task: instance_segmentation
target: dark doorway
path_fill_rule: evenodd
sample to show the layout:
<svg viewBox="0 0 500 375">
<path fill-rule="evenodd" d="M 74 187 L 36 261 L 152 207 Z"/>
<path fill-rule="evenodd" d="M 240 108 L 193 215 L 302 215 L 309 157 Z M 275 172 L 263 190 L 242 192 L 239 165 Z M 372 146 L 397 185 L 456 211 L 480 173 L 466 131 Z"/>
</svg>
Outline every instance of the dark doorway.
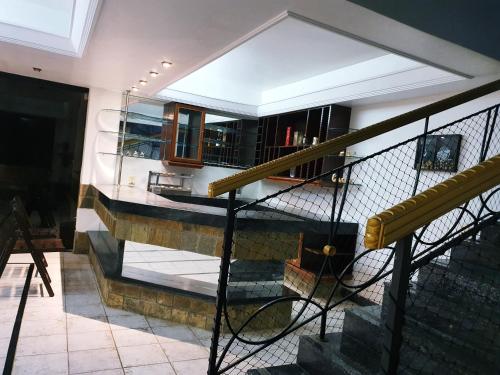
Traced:
<svg viewBox="0 0 500 375">
<path fill-rule="evenodd" d="M 29 212 L 33 212 L 33 219 L 37 225 L 60 225 L 61 229 L 71 227 L 75 219 L 78 195 L 87 107 L 88 89 L 80 87 L 68 85 L 0 72 L 0 204 L 3 211 L 8 210 L 8 201 L 16 194 L 20 195 L 26 203 Z M 44 215 L 38 214 L 44 210 Z"/>
</svg>

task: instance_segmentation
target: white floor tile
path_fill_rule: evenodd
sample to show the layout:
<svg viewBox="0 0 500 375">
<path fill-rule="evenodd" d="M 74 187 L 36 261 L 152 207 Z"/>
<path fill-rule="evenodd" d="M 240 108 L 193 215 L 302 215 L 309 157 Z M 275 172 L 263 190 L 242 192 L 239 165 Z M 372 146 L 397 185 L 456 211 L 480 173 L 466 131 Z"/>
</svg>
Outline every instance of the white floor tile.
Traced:
<svg viewBox="0 0 500 375">
<path fill-rule="evenodd" d="M 98 317 L 104 317 L 105 313 L 103 305 L 100 303 L 96 304 L 79 305 L 73 306 L 66 306 L 67 315 L 87 317 L 91 318 Z"/>
<path fill-rule="evenodd" d="M 109 331 L 110 327 L 106 317 L 89 318 L 85 317 L 70 315 L 67 320 L 67 326 L 68 334 L 83 333 L 88 332 L 105 331 Z"/>
<path fill-rule="evenodd" d="M 173 325 L 175 326 L 157 327 L 153 328 L 153 332 L 157 337 L 160 343 L 165 342 L 173 342 L 178 341 L 189 342 L 193 342 L 197 343 L 198 341 L 197 337 L 194 334 L 187 326 L 177 325 Z"/>
<path fill-rule="evenodd" d="M 68 374 L 68 353 L 59 353 L 57 354 L 35 355 L 31 356 L 17 357 L 16 356 L 12 373 L 14 375 L 63 375 Z"/>
<path fill-rule="evenodd" d="M 199 359 L 197 360 L 181 361 L 172 363 L 177 375 L 206 375 L 208 368 L 208 359 Z"/>
<path fill-rule="evenodd" d="M 193 343 L 177 341 L 178 342 L 164 343 L 160 344 L 168 358 L 171 362 L 178 361 L 190 360 L 208 358 L 209 354 L 208 350 L 204 347 L 200 345 Z"/>
<path fill-rule="evenodd" d="M 151 345 L 132 346 L 122 347 L 118 348 L 119 355 L 121 360 L 124 367 L 133 367 L 138 366 L 156 364 L 169 362 L 166 356 L 159 344 L 153 344 Z"/>
<path fill-rule="evenodd" d="M 43 321 L 31 320 L 26 320 L 22 322 L 20 332 L 20 337 L 28 337 L 50 335 L 66 335 L 66 319 L 48 319 Z"/>
<path fill-rule="evenodd" d="M 65 334 L 63 335 L 54 335 L 31 337 L 20 337 L 18 343 L 16 352 L 16 356 L 37 355 L 43 354 L 62 353 L 67 351 L 67 339 Z"/>
<path fill-rule="evenodd" d="M 113 337 L 110 331 L 98 331 L 96 332 L 79 333 L 73 334 L 68 334 L 68 352 L 77 351 L 97 349 L 111 349 L 115 347 Z"/>
<path fill-rule="evenodd" d="M 76 374 L 84 372 L 90 372 L 115 369 L 122 369 L 121 364 L 116 349 L 99 349 L 97 350 L 90 350 L 71 352 L 69 354 L 69 370 L 70 374 Z"/>
<path fill-rule="evenodd" d="M 171 365 L 167 363 L 161 363 L 163 364 L 147 365 L 146 366 L 130 367 L 125 369 L 125 374 L 128 375 L 176 375 Z"/>
<path fill-rule="evenodd" d="M 148 329 L 149 325 L 147 321 L 144 316 L 136 314 L 131 315 L 125 315 L 109 316 L 108 319 L 112 330 L 135 329 Z"/>
<path fill-rule="evenodd" d="M 158 342 L 154 334 L 150 330 L 146 331 L 134 329 L 124 329 L 113 331 L 113 336 L 117 347 L 132 346 L 144 345 L 151 344 L 157 344 Z"/>
</svg>

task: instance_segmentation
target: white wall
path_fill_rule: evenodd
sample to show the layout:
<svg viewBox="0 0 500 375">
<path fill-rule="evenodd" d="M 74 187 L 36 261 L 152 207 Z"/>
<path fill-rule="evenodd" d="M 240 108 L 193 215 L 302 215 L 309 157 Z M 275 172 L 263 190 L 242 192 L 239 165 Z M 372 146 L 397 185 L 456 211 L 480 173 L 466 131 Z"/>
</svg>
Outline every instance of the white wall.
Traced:
<svg viewBox="0 0 500 375">
<path fill-rule="evenodd" d="M 111 154 L 116 152 L 117 142 L 118 138 L 110 134 L 101 133 L 101 130 L 118 131 L 119 125 L 119 112 L 114 112 L 104 111 L 104 109 L 121 109 L 121 93 L 98 88 L 90 88 L 87 112 L 87 121 L 86 125 L 80 182 L 82 184 L 113 184 L 115 172 L 116 157 Z M 90 230 L 97 230 L 101 224 L 100 220 L 93 210 L 89 209 L 78 209 L 76 229 L 79 232 L 84 232 Z M 100 152 L 109 152 L 110 154 L 100 154 Z"/>
<path fill-rule="evenodd" d="M 117 157 L 112 155 L 117 149 L 118 139 L 116 135 L 104 133 L 102 131 L 118 132 L 120 117 L 119 112 L 106 111 L 106 109 L 120 109 L 122 104 L 122 93 L 98 88 L 90 88 L 87 112 L 87 121 L 86 125 L 80 184 L 112 184 L 116 182 Z M 207 195 L 209 182 L 234 174 L 240 170 L 205 166 L 201 169 L 196 169 L 173 167 L 164 167 L 161 161 L 129 157 L 125 157 L 123 162 L 122 179 L 122 184 L 127 184 L 131 176 L 137 188 L 146 190 L 149 171 L 172 171 L 178 173 L 193 174 L 192 187 L 193 194 Z M 92 209 L 78 209 L 76 230 L 80 232 L 91 230 L 98 230 L 103 224 Z M 163 113 L 157 112 L 158 106 L 152 105 L 148 106 L 143 103 L 132 104 L 132 110 L 142 113 L 146 112 L 154 116 L 161 117 Z M 252 186 L 243 189 L 241 196 L 256 197 L 257 195 Z M 178 179 L 172 179 L 171 183 L 178 183 Z"/>
<path fill-rule="evenodd" d="M 91 89 L 90 93 L 81 180 L 81 184 L 110 183 L 114 183 L 115 157 L 108 155 L 100 155 L 99 151 L 115 152 L 117 140 L 114 136 L 99 134 L 99 130 L 118 130 L 118 114 L 101 111 L 105 108 L 121 108 L 121 94 L 100 89 Z M 206 167 L 199 169 L 172 167 L 165 168 L 160 161 L 132 158 L 124 158 L 122 183 L 126 184 L 130 176 L 134 178 L 136 187 L 146 190 L 148 171 L 170 171 L 195 175 L 192 184 L 193 194 L 206 195 L 209 182 L 234 174 L 240 171 L 228 168 Z M 434 96 L 369 105 L 357 106 L 352 107 L 351 127 L 359 129 L 438 100 L 444 96 Z M 360 235 L 364 232 L 363 226 L 367 216 L 376 210 L 388 208 L 388 202 L 396 202 L 407 197 L 407 188 L 401 190 L 401 196 L 395 195 L 390 199 L 383 194 L 394 181 L 380 181 L 381 189 L 373 193 L 371 207 L 367 212 L 363 207 L 369 204 L 367 189 L 373 188 L 363 184 L 363 172 L 354 168 L 355 178 L 361 185 L 348 193 L 359 195 L 359 206 L 346 207 L 345 217 L 347 221 L 354 221 L 361 224 Z M 292 203 L 296 211 L 303 213 L 307 210 L 311 216 L 321 220 L 328 220 L 331 209 L 331 189 L 308 186 L 293 194 L 293 198 L 286 197 L 287 207 Z M 424 125 L 423 120 L 350 148 L 359 155 L 366 156 L 421 133 Z M 495 93 L 431 117 L 430 129 L 443 125 L 500 102 L 500 93 Z M 290 185 L 268 181 L 261 181 L 242 188 L 241 197 L 260 198 L 285 188 Z M 82 214 L 78 211 L 77 230 L 82 231 L 95 228 L 97 221 L 88 213 Z M 428 183 L 449 177 L 451 173 L 437 172 L 425 172 L 430 178 Z M 461 154 L 463 158 L 469 148 L 473 154 L 477 145 L 473 144 L 468 145 L 465 139 Z M 403 180 L 411 185 L 415 173 L 411 171 Z M 310 203 L 313 199 L 320 203 L 321 208 Z M 279 202 L 276 198 L 272 204 L 282 206 L 284 202 Z M 408 152 L 410 158 L 414 156 L 414 149 Z M 386 166 L 374 165 L 373 168 L 386 168 Z M 173 183 L 178 182 L 172 178 Z"/>
<path fill-rule="evenodd" d="M 147 186 L 148 171 L 169 172 L 173 172 L 178 175 L 183 174 L 195 176 L 191 181 L 186 180 L 186 184 L 191 184 L 192 192 L 193 195 L 201 195 L 206 196 L 208 193 L 208 184 L 213 181 L 227 177 L 241 171 L 237 169 L 208 166 L 198 169 L 168 166 L 164 166 L 161 161 L 136 158 L 124 158 L 122 177 L 122 184 L 127 184 L 131 176 L 135 182 L 135 186 L 140 189 L 146 190 Z M 242 188 L 241 196 L 251 198 L 258 198 L 258 193 L 257 186 L 253 185 Z M 162 183 L 166 183 L 179 184 L 180 182 L 178 178 L 162 178 Z"/>
</svg>

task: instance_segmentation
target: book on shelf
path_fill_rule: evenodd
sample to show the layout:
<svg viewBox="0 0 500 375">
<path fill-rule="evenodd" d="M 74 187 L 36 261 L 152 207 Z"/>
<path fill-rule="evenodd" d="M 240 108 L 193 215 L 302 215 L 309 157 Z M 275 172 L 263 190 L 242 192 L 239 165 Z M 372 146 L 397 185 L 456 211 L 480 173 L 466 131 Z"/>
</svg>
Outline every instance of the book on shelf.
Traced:
<svg viewBox="0 0 500 375">
<path fill-rule="evenodd" d="M 286 133 L 285 146 L 290 146 L 291 130 L 291 126 L 288 126 L 286 130 Z"/>
</svg>

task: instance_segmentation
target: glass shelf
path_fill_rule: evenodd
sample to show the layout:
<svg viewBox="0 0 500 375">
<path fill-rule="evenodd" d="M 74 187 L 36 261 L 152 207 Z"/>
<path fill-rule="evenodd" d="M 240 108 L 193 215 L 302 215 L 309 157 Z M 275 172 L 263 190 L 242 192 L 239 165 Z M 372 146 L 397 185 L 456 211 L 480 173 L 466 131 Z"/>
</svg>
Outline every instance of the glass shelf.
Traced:
<svg viewBox="0 0 500 375">
<path fill-rule="evenodd" d="M 232 148 L 240 149 L 245 148 L 253 149 L 256 147 L 248 146 L 244 146 L 240 145 L 236 146 L 234 143 L 221 141 L 213 139 L 204 138 L 204 144 L 209 147 Z"/>
<path fill-rule="evenodd" d="M 329 154 L 326 156 L 333 157 L 337 157 L 341 158 L 342 157 L 346 159 L 348 159 L 352 161 L 358 160 L 364 158 L 364 156 L 349 154 L 345 155 L 339 154 Z"/>
<path fill-rule="evenodd" d="M 161 124 L 167 123 L 169 120 L 165 119 L 162 117 L 157 117 L 143 114 L 135 112 L 126 112 L 125 111 L 116 109 L 104 109 L 103 111 L 116 113 L 120 113 L 120 116 L 124 117 L 126 113 L 127 113 L 127 120 L 129 123 L 131 119 L 147 121 L 160 123 Z"/>
<path fill-rule="evenodd" d="M 124 154 L 123 157 L 138 159 L 153 160 L 161 160 L 159 159 L 154 158 L 143 156 L 145 157 L 129 155 Z M 103 155 L 120 156 L 120 153 L 116 152 L 117 153 L 109 152 L 99 152 L 97 153 Z"/>
<path fill-rule="evenodd" d="M 156 137 L 146 136 L 138 134 L 130 133 L 125 133 L 125 140 L 133 140 L 148 141 L 160 143 L 168 143 L 171 141 L 167 141 L 160 139 Z M 105 131 L 101 130 L 100 133 L 112 135 L 121 137 L 121 133 L 116 131 Z"/>
<path fill-rule="evenodd" d="M 252 167 L 251 165 L 246 166 L 242 165 L 236 165 L 229 163 L 222 162 L 218 162 L 204 161 L 204 165 L 210 166 L 214 166 L 221 167 L 221 166 L 229 168 L 240 169 L 245 170 Z"/>
</svg>

